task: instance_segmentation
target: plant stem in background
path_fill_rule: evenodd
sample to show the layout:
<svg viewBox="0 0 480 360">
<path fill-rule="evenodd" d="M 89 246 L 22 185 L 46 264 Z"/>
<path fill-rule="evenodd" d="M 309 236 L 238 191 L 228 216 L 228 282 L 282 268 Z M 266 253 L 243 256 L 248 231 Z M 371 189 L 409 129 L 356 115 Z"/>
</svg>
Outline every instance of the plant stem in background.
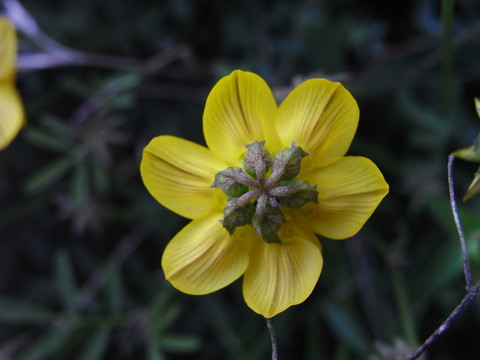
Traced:
<svg viewBox="0 0 480 360">
<path fill-rule="evenodd" d="M 440 99 L 440 108 L 441 114 L 451 121 L 453 110 L 454 87 L 453 78 L 453 66 L 454 62 L 453 49 L 453 39 L 454 33 L 453 22 L 454 0 L 442 0 L 441 15 L 442 28 L 441 39 L 441 46 L 443 54 L 442 71 L 442 79 Z"/>
<path fill-rule="evenodd" d="M 410 346 L 415 347 L 418 345 L 418 337 L 417 335 L 413 317 L 413 313 L 410 304 L 407 291 L 407 288 L 403 274 L 400 269 L 394 269 L 392 272 L 392 278 L 396 299 L 400 313 L 400 320 L 402 328 L 403 334 L 408 342 Z"/>
</svg>

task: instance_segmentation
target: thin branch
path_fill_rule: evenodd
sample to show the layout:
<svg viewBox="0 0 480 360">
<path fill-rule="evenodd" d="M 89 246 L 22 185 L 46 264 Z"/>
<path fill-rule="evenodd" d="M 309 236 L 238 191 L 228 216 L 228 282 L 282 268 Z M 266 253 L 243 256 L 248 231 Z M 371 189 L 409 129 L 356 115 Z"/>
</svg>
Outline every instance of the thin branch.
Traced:
<svg viewBox="0 0 480 360">
<path fill-rule="evenodd" d="M 278 359 L 277 350 L 277 346 L 276 335 L 273 326 L 271 322 L 271 318 L 265 318 L 269 332 L 271 341 L 272 349 L 272 360 L 276 360 Z"/>
<path fill-rule="evenodd" d="M 419 358 L 438 338 L 441 335 L 450 327 L 452 321 L 471 304 L 480 291 L 480 282 L 470 288 L 465 296 L 455 309 L 452 312 L 448 317 L 429 337 L 417 350 L 414 354 L 410 355 L 407 360 L 414 360 Z"/>
<path fill-rule="evenodd" d="M 414 360 L 419 358 L 450 326 L 452 321 L 471 304 L 480 291 L 480 282 L 473 284 L 472 276 L 469 263 L 468 254 L 468 250 L 466 244 L 465 237 L 458 213 L 455 196 L 453 174 L 454 155 L 450 154 L 448 158 L 448 164 L 447 168 L 450 202 L 452 213 L 459 237 L 462 252 L 467 293 L 462 300 L 443 323 L 428 338 L 415 352 L 406 359 L 409 360 Z"/>
<path fill-rule="evenodd" d="M 451 153 L 448 158 L 448 179 L 449 189 L 450 203 L 456 227 L 458 232 L 461 248 L 463 258 L 464 270 L 465 279 L 466 279 L 467 290 L 473 286 L 473 281 L 469 263 L 468 252 L 465 238 L 463 230 L 460 221 L 457 208 L 455 196 L 454 184 L 452 172 L 455 157 Z"/>
</svg>

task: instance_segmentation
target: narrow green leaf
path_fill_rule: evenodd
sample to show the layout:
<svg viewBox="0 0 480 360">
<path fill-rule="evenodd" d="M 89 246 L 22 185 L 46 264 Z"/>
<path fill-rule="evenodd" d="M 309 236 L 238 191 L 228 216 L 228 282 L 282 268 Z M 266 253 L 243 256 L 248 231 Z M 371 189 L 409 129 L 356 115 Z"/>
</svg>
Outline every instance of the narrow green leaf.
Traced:
<svg viewBox="0 0 480 360">
<path fill-rule="evenodd" d="M 75 302 L 76 298 L 76 283 L 74 275 L 73 268 L 69 254 L 64 250 L 60 250 L 57 255 L 55 265 L 55 274 L 57 289 L 59 295 L 61 299 L 63 305 L 66 311 L 70 314 L 74 314 L 76 311 L 76 306 Z"/>
<path fill-rule="evenodd" d="M 93 333 L 87 343 L 83 346 L 83 350 L 77 360 L 94 360 L 103 359 L 108 346 L 111 334 L 111 328 L 107 327 L 101 327 Z"/>
<path fill-rule="evenodd" d="M 73 177 L 72 190 L 72 194 L 71 194 L 73 202 L 75 209 L 82 209 L 83 205 L 84 205 L 88 195 L 89 186 L 88 181 L 88 176 L 86 166 L 84 163 L 79 163 L 75 168 Z"/>
<path fill-rule="evenodd" d="M 161 348 L 167 351 L 175 353 L 190 353 L 196 351 L 200 348 L 201 342 L 197 337 L 189 335 L 164 335 L 159 340 Z"/>
<path fill-rule="evenodd" d="M 431 254 L 428 259 L 428 261 L 415 280 L 412 294 L 415 294 L 415 302 L 422 302 L 434 296 L 438 293 L 439 289 L 445 288 L 447 284 L 455 279 L 462 271 L 462 261 L 460 247 L 453 239 L 450 241 L 441 242 Z"/>
<path fill-rule="evenodd" d="M 107 274 L 106 293 L 109 306 L 111 312 L 115 314 L 119 313 L 123 310 L 125 294 L 123 285 L 122 276 L 119 268 L 117 264 L 113 262 L 109 262 L 107 265 Z"/>
<path fill-rule="evenodd" d="M 154 336 L 150 340 L 147 351 L 147 357 L 146 355 L 147 360 L 166 360 L 166 358 L 161 351 L 158 346 L 158 344 Z"/>
<path fill-rule="evenodd" d="M 57 137 L 42 130 L 33 127 L 26 129 L 24 136 L 27 141 L 32 144 L 40 148 L 56 152 L 63 152 L 67 150 L 71 144 L 63 139 Z"/>
<path fill-rule="evenodd" d="M 22 323 L 25 324 L 47 324 L 54 320 L 56 314 L 48 309 L 34 303 L 6 297 L 0 297 L 0 321 L 10 322 L 18 324 Z"/>
<path fill-rule="evenodd" d="M 92 170 L 93 182 L 96 190 L 101 193 L 105 193 L 108 189 L 110 184 L 109 183 L 109 176 L 107 168 L 102 162 L 99 157 L 92 157 Z"/>
<path fill-rule="evenodd" d="M 134 87 L 138 85 L 141 79 L 139 74 L 131 72 L 125 73 L 120 73 L 116 74 L 107 80 L 104 86 L 104 89 L 113 90 L 124 89 L 128 89 Z"/>
<path fill-rule="evenodd" d="M 358 353 L 362 354 L 366 354 L 368 347 L 367 342 L 356 324 L 346 313 L 332 304 L 330 304 L 325 306 L 324 313 L 328 323 L 334 333 L 336 333 L 338 337 Z"/>
<path fill-rule="evenodd" d="M 153 318 L 153 322 L 154 328 L 156 332 L 163 332 L 167 330 L 175 321 L 181 315 L 183 307 L 179 304 L 173 303 L 168 308 L 164 308 L 162 312 L 156 313 Z"/>
<path fill-rule="evenodd" d="M 50 131 L 48 132 L 57 136 L 58 138 L 71 143 L 73 139 L 73 135 L 72 126 L 70 123 L 63 120 L 51 114 L 43 114 L 41 123 L 45 128 Z"/>
<path fill-rule="evenodd" d="M 25 191 L 29 194 L 39 193 L 40 191 L 44 190 L 53 184 L 66 174 L 66 173 L 73 164 L 73 161 L 70 156 L 65 156 L 52 162 L 42 168 L 29 178 L 24 185 Z"/>
<path fill-rule="evenodd" d="M 57 327 L 50 330 L 42 334 L 20 357 L 21 360 L 36 360 L 53 359 L 52 355 L 65 344 L 66 344 L 77 329 L 77 324 L 74 322 L 68 322 L 65 326 Z"/>
<path fill-rule="evenodd" d="M 392 282 L 399 312 L 399 321 L 402 327 L 403 335 L 412 347 L 415 347 L 419 343 L 418 336 L 415 324 L 414 314 L 411 305 L 408 286 L 403 273 L 398 269 L 394 269 L 391 273 Z"/>
</svg>

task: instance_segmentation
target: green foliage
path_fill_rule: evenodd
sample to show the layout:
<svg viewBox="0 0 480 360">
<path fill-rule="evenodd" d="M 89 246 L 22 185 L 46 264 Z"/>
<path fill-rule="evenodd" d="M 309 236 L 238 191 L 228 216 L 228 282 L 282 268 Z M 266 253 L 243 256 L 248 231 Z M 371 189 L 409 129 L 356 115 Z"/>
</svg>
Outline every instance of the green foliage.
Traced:
<svg viewBox="0 0 480 360">
<path fill-rule="evenodd" d="M 240 283 L 210 295 L 195 298 L 176 291 L 164 280 L 159 261 L 165 245 L 187 221 L 159 206 L 144 188 L 138 172 L 143 147 L 155 136 L 168 134 L 203 143 L 201 121 L 206 95 L 218 78 L 238 68 L 255 71 L 267 80 L 279 99 L 299 81 L 316 75 L 343 82 L 359 102 L 361 121 L 350 154 L 370 157 L 384 173 L 392 191 L 356 238 L 340 242 L 322 239 L 325 266 L 317 287 L 309 300 L 273 318 L 281 359 L 392 359 L 409 353 L 441 323 L 466 293 L 459 243 L 449 207 L 446 168 L 448 153 L 472 143 L 480 130 L 472 100 L 479 95 L 478 3 L 466 0 L 436 2 L 318 1 L 125 1 L 27 0 L 21 2 L 47 35 L 73 51 L 75 61 L 56 66 L 61 59 L 49 57 L 48 66 L 42 68 L 36 55 L 49 53 L 52 42 L 20 32 L 20 67 L 17 85 L 25 103 L 28 123 L 14 143 L 0 154 L 0 354 L 24 360 L 45 359 L 215 359 L 252 360 L 269 358 L 270 345 L 265 322 L 244 305 Z M 430 350 L 429 359 L 465 359 L 477 352 L 477 339 L 462 334 L 479 334 L 479 303 L 440 339 L 441 345 Z M 480 277 L 480 203 L 476 197 L 459 205 L 475 279 Z M 465 193 L 477 165 L 456 161 L 455 176 L 458 194 Z"/>
</svg>

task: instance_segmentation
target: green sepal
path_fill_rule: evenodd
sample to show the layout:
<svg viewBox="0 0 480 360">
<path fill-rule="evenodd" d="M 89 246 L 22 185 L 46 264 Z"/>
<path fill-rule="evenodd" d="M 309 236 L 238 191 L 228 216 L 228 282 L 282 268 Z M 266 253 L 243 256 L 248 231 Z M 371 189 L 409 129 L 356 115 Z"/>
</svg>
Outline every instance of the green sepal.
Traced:
<svg viewBox="0 0 480 360">
<path fill-rule="evenodd" d="M 454 151 L 453 154 L 456 157 L 466 161 L 475 162 L 480 162 L 480 133 L 479 133 L 471 146 Z M 480 101 L 478 98 L 474 98 L 477 115 L 480 119 Z"/>
<path fill-rule="evenodd" d="M 463 201 L 467 201 L 468 200 L 474 196 L 480 193 L 480 167 L 475 173 L 474 179 L 473 180 L 469 186 L 467 191 L 464 197 L 463 196 Z"/>
<path fill-rule="evenodd" d="M 243 164 L 243 168 L 247 174 L 251 176 L 256 179 L 263 179 L 267 171 L 271 168 L 272 164 L 272 159 L 270 155 L 264 146 L 265 141 L 255 141 L 255 142 L 246 146 L 248 150 L 245 156 Z"/>
<path fill-rule="evenodd" d="M 285 196 L 278 196 L 277 199 L 280 204 L 292 208 L 298 208 L 304 205 L 308 202 L 313 202 L 317 203 L 318 193 L 316 189 L 316 185 L 311 186 L 306 182 L 299 179 L 293 179 L 288 185 L 289 191 L 295 192 L 294 194 Z"/>
<path fill-rule="evenodd" d="M 215 180 L 211 187 L 220 188 L 227 196 L 232 197 L 238 197 L 242 195 L 248 191 L 248 187 L 244 184 L 239 181 L 239 177 L 244 174 L 242 169 L 234 167 L 229 167 L 215 175 Z"/>
<path fill-rule="evenodd" d="M 253 203 L 248 203 L 242 207 L 237 207 L 235 199 L 230 199 L 232 200 L 228 201 L 224 213 L 227 214 L 221 221 L 224 228 L 232 235 L 237 227 L 249 224 L 251 224 L 253 215 L 255 212 L 255 207 Z"/>
<path fill-rule="evenodd" d="M 283 172 L 279 179 L 280 180 L 288 180 L 292 179 L 296 177 L 300 171 L 301 165 L 302 160 L 308 153 L 304 151 L 301 147 L 296 145 L 293 141 L 290 148 L 282 150 L 274 156 L 273 161 L 273 169 L 283 169 Z"/>
<path fill-rule="evenodd" d="M 263 195 L 259 197 L 257 203 L 256 210 L 252 218 L 252 225 L 255 230 L 259 236 L 261 236 L 263 240 L 269 243 L 281 243 L 280 237 L 278 236 L 278 232 L 283 222 L 285 222 L 285 219 L 279 208 L 275 208 L 268 204 L 268 200 L 267 196 Z"/>
</svg>

